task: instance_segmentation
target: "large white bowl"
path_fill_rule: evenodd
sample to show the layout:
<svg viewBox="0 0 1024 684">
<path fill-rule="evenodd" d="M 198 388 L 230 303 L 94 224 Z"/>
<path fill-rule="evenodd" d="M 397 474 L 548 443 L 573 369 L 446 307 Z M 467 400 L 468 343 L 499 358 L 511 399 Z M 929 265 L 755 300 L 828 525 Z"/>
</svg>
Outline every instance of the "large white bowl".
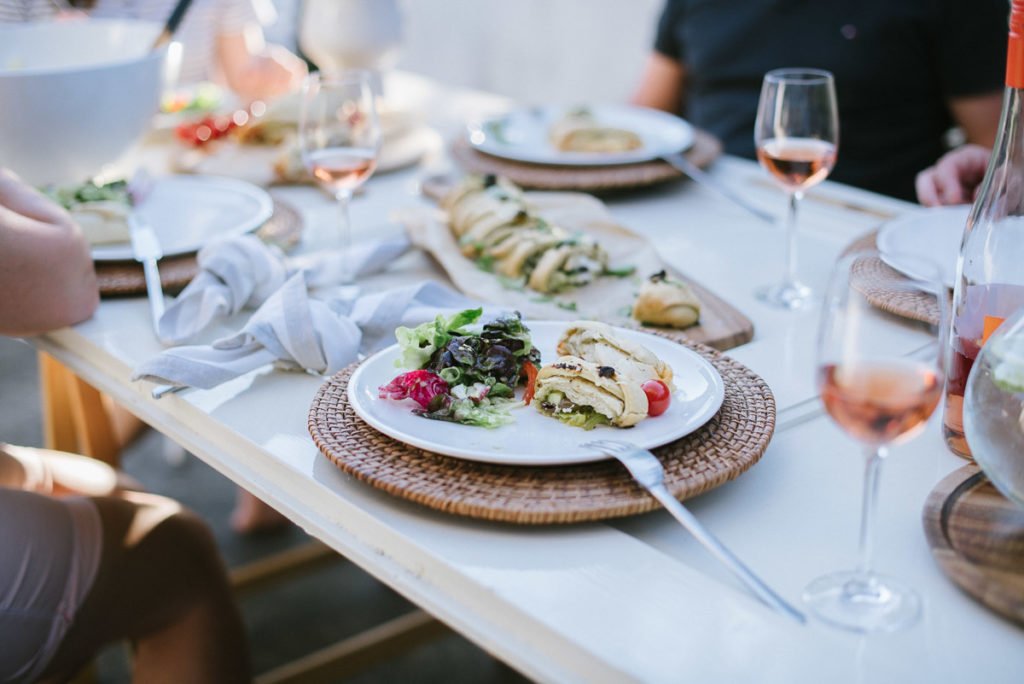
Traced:
<svg viewBox="0 0 1024 684">
<path fill-rule="evenodd" d="M 103 166 L 118 159 L 144 134 L 158 109 L 163 83 L 166 48 L 152 53 L 149 48 L 161 28 L 155 23 L 120 20 L 84 20 L 76 21 L 0 25 L 0 166 L 10 167 L 30 183 L 40 184 L 50 182 L 80 182 L 94 176 Z"/>
</svg>

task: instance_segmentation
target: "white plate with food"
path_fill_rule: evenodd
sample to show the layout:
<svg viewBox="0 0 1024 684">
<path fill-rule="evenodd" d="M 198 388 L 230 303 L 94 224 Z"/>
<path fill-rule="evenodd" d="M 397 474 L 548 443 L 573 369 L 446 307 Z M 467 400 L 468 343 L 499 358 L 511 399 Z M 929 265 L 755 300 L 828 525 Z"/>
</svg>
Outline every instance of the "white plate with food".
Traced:
<svg viewBox="0 0 1024 684">
<path fill-rule="evenodd" d="M 155 180 L 136 211 L 152 226 L 161 245 L 165 257 L 193 253 L 212 240 L 239 235 L 255 230 L 268 220 L 273 212 L 273 199 L 262 189 L 239 180 L 212 176 L 167 176 Z M 78 220 L 92 245 L 92 256 L 95 261 L 120 261 L 133 259 L 126 218 L 132 209 L 126 194 L 123 200 L 116 194 L 106 198 L 100 193 L 98 202 L 69 200 L 70 211 Z"/>
<path fill-rule="evenodd" d="M 662 111 L 626 105 L 603 104 L 576 108 L 556 106 L 521 108 L 471 124 L 469 128 L 469 141 L 477 150 L 498 157 L 537 164 L 585 166 L 620 165 L 647 161 L 686 150 L 694 144 L 694 128 L 684 120 Z"/>
<path fill-rule="evenodd" d="M 473 424 L 428 419 L 414 398 L 401 398 L 380 388 L 392 389 L 410 368 L 421 367 L 404 356 L 410 348 L 415 356 L 425 345 L 421 326 L 397 337 L 401 342 L 374 355 L 364 362 L 352 376 L 348 386 L 348 398 L 357 415 L 380 432 L 412 446 L 442 454 L 477 461 L 511 465 L 557 465 L 605 460 L 608 456 L 583 444 L 598 439 L 620 439 L 650 449 L 672 442 L 700 428 L 717 413 L 725 397 L 722 377 L 706 359 L 684 346 L 646 333 L 587 322 L 525 322 L 531 345 L 540 352 L 540 371 L 533 387 L 537 392 L 530 405 L 523 405 L 524 387 L 518 387 L 506 410 L 505 423 L 497 427 L 481 427 L 490 421 L 490 414 Z M 659 372 L 674 388 L 666 408 L 663 399 L 649 402 L 633 367 L 645 353 L 658 359 Z M 610 331 L 608 338 L 630 352 L 623 357 L 618 348 L 593 343 L 594 329 Z M 556 350 L 570 336 L 581 357 L 560 356 Z M 586 407 L 573 389 L 567 389 L 571 384 L 586 392 Z M 655 412 L 655 403 L 660 403 L 661 415 L 641 415 L 646 411 Z M 458 344 L 445 342 L 439 349 L 455 349 Z M 612 420 L 597 414 L 595 407 L 611 415 Z M 494 352 L 480 353 L 478 358 L 494 358 Z M 471 335 L 480 335 L 480 327 L 473 325 Z M 581 371 L 579 366 L 589 366 L 592 372 Z M 595 361 L 581 361 L 596 353 Z M 631 426 L 616 427 L 610 420 Z M 580 404 L 572 407 L 571 396 Z M 591 346 L 581 352 L 580 344 Z M 562 419 L 552 417 L 562 411 Z"/>
<path fill-rule="evenodd" d="M 922 259 L 934 263 L 939 270 L 943 284 L 950 289 L 954 287 L 957 263 L 965 224 L 971 208 L 967 204 L 958 206 L 928 208 L 909 213 L 884 225 L 879 231 L 876 241 L 881 258 L 887 265 L 913 278 L 922 278 L 918 265 Z"/>
</svg>

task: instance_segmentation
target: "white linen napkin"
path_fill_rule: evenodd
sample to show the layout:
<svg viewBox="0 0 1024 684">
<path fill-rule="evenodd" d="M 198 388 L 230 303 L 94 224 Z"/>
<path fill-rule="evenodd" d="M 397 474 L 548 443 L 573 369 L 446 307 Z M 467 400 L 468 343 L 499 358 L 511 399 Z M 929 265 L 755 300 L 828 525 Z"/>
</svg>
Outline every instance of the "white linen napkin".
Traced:
<svg viewBox="0 0 1024 684">
<path fill-rule="evenodd" d="M 197 259 L 201 271 L 165 311 L 159 322 L 160 337 L 170 344 L 180 344 L 191 340 L 217 320 L 237 313 L 243 309 L 260 307 L 293 274 L 300 271 L 306 274 L 305 282 L 310 289 L 336 284 L 345 259 L 357 278 L 382 270 L 409 248 L 409 241 L 405 238 L 357 244 L 346 252 L 327 252 L 286 259 L 278 249 L 267 245 L 253 235 L 244 235 L 211 243 L 200 250 Z"/>
<path fill-rule="evenodd" d="M 414 325 L 475 306 L 476 302 L 435 282 L 427 282 L 365 296 L 354 301 L 341 299 L 322 301 L 309 297 L 305 274 L 301 271 L 294 275 L 255 312 L 249 322 L 239 333 L 218 340 L 211 345 L 196 345 L 171 348 L 144 362 L 135 369 L 132 380 L 145 379 L 160 383 L 208 389 L 270 363 L 287 370 L 304 370 L 331 375 L 356 360 L 360 352 L 370 353 L 393 341 L 393 330 L 400 325 Z"/>
</svg>

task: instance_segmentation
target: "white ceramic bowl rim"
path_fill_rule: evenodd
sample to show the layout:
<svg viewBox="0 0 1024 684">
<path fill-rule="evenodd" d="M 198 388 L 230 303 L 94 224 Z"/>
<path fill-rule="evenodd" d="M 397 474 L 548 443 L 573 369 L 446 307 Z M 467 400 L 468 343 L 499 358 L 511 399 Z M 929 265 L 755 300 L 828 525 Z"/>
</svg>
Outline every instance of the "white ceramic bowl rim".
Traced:
<svg viewBox="0 0 1024 684">
<path fill-rule="evenodd" d="M 55 66 L 6 68 L 0 63 L 0 79 L 51 75 L 83 74 L 115 67 L 163 59 L 169 45 L 164 45 L 158 51 L 148 50 L 138 56 L 121 58 L 89 63 L 84 65 L 72 64 Z M 103 26 L 108 30 L 120 26 L 129 27 L 129 30 L 143 32 L 150 35 L 155 39 L 161 29 L 161 25 L 156 22 L 128 19 L 86 19 L 57 23 L 50 21 L 39 21 L 16 24 L 0 25 L 0 42 L 4 41 L 5 36 L 28 31 L 38 31 L 41 27 L 55 25 L 71 27 L 75 25 L 88 26 L 90 31 L 94 30 L 99 32 Z"/>
</svg>

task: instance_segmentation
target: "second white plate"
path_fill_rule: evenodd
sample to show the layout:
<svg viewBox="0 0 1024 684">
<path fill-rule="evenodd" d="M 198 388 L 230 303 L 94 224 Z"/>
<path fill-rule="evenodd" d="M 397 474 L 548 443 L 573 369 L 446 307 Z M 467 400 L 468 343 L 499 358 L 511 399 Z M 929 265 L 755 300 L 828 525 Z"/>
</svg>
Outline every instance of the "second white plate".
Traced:
<svg viewBox="0 0 1024 684">
<path fill-rule="evenodd" d="M 154 229 L 165 257 L 195 252 L 212 239 L 243 234 L 256 229 L 269 219 L 273 212 L 273 201 L 266 191 L 249 183 L 225 177 L 184 175 L 160 177 L 138 210 Z M 133 260 L 130 242 L 113 244 L 96 245 L 91 249 L 94 261 L 110 261 Z"/>
<path fill-rule="evenodd" d="M 514 424 L 492 429 L 426 419 L 411 413 L 415 405 L 411 400 L 397 401 L 379 398 L 378 388 L 402 371 L 394 365 L 400 354 L 397 345 L 385 349 L 365 361 L 352 376 L 348 388 L 348 396 L 357 415 L 377 430 L 402 442 L 437 453 L 478 461 L 514 465 L 552 465 L 589 462 L 608 458 L 604 454 L 581 444 L 598 439 L 621 439 L 645 448 L 653 448 L 673 441 L 698 429 L 716 414 L 724 400 L 724 382 L 713 366 L 698 354 L 676 343 L 641 332 L 617 329 L 617 333 L 641 343 L 672 367 L 676 389 L 669 408 L 662 416 L 646 419 L 633 428 L 625 429 L 603 426 L 587 431 L 569 426 L 542 414 L 532 406 L 513 409 Z M 554 348 L 568 324 L 564 322 L 528 322 L 534 343 L 541 351 L 543 363 L 549 363 L 558 358 Z"/>
<path fill-rule="evenodd" d="M 940 271 L 943 284 L 950 289 L 954 287 L 957 263 L 965 224 L 970 210 L 970 205 L 930 208 L 912 212 L 888 223 L 880 229 L 876 241 L 881 258 L 889 266 L 911 277 L 920 277 L 913 267 L 917 259 L 926 259 L 936 264 Z"/>
<path fill-rule="evenodd" d="M 488 154 L 513 160 L 539 164 L 593 166 L 629 164 L 646 161 L 688 149 L 694 142 L 694 130 L 689 123 L 673 115 L 657 110 L 626 105 L 606 104 L 587 107 L 601 125 L 631 130 L 642 138 L 643 146 L 635 150 L 619 153 L 585 153 L 560 151 L 549 142 L 549 132 L 552 125 L 564 116 L 569 108 L 552 106 L 518 109 L 469 125 L 469 141 L 477 149 Z"/>
</svg>

